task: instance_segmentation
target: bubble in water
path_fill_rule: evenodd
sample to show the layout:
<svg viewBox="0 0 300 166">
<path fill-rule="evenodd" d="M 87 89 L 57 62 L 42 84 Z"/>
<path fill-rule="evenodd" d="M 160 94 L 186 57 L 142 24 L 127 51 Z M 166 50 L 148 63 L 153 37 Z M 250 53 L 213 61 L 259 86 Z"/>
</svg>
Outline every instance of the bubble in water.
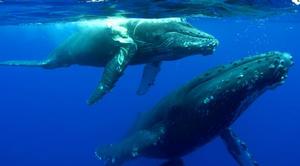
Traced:
<svg viewBox="0 0 300 166">
<path fill-rule="evenodd" d="M 117 160 L 113 157 L 111 160 L 112 163 L 114 164 L 116 161 Z"/>
</svg>

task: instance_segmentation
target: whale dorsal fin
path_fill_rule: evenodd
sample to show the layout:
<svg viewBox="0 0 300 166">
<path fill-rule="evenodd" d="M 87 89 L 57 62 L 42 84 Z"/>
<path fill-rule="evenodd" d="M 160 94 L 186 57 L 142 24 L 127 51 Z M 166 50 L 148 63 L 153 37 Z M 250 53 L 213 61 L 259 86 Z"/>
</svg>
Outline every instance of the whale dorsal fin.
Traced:
<svg viewBox="0 0 300 166">
<path fill-rule="evenodd" d="M 159 61 L 157 62 L 155 62 L 147 64 L 144 67 L 142 76 L 140 84 L 138 89 L 137 92 L 138 95 L 142 95 L 146 94 L 150 87 L 154 85 L 157 75 L 158 74 L 160 70 L 161 62 Z"/>
</svg>

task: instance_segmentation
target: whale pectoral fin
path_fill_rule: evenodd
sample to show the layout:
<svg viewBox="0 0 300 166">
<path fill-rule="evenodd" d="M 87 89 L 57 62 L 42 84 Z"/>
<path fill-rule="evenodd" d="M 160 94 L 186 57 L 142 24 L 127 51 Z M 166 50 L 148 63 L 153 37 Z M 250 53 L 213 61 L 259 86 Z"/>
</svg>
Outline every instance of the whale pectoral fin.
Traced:
<svg viewBox="0 0 300 166">
<path fill-rule="evenodd" d="M 161 132 L 154 130 L 153 131 L 149 130 L 140 130 L 124 140 L 120 143 L 116 144 L 113 144 L 97 149 L 95 153 L 98 159 L 106 161 L 106 165 L 113 166 L 117 166 L 122 165 L 125 161 L 139 157 L 142 151 L 146 148 L 154 145 L 158 142 L 162 132 Z"/>
<path fill-rule="evenodd" d="M 227 148 L 230 153 L 239 164 L 239 165 L 244 166 L 258 166 L 258 165 L 257 161 L 254 160 L 252 155 L 248 150 L 247 145 L 239 138 L 237 136 L 230 128 L 226 129 L 220 134 L 220 136 L 225 144 L 226 144 Z"/>
<path fill-rule="evenodd" d="M 123 74 L 124 71 L 130 62 L 136 50 L 136 46 L 134 42 L 130 43 L 123 43 L 123 45 L 120 49 L 119 53 L 112 58 L 105 67 L 103 75 L 99 84 L 94 92 L 88 100 L 87 102 L 90 106 L 91 105 L 95 103 L 99 100 L 114 87 L 115 84 Z"/>
<path fill-rule="evenodd" d="M 159 73 L 160 69 L 161 63 L 159 60 L 158 62 L 155 62 L 148 64 L 147 63 L 144 67 L 142 78 L 138 89 L 137 92 L 138 95 L 142 95 L 146 94 L 148 90 L 149 90 L 151 86 L 153 86 L 158 73 Z"/>
</svg>

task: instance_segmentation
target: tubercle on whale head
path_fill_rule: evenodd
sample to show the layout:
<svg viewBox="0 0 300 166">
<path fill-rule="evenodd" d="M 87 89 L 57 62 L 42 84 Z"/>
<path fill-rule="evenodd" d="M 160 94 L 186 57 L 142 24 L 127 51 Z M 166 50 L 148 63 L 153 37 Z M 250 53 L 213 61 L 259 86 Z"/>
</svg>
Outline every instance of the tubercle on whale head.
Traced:
<svg viewBox="0 0 300 166">
<path fill-rule="evenodd" d="M 247 63 L 243 65 L 245 71 L 246 70 L 248 65 L 250 70 L 252 70 L 252 75 L 248 76 L 250 81 L 253 80 L 257 80 L 257 88 L 273 88 L 283 83 L 287 77 L 287 74 L 290 67 L 294 64 L 292 56 L 289 53 L 276 51 L 273 51 L 263 54 L 253 57 L 253 62 L 251 62 L 247 65 Z"/>
<path fill-rule="evenodd" d="M 150 43 L 158 48 L 158 53 L 162 52 L 162 53 L 169 56 L 165 58 L 172 60 L 177 59 L 184 57 L 197 54 L 206 55 L 212 54 L 217 46 L 218 46 L 219 42 L 213 35 L 209 34 L 198 29 L 182 19 L 153 19 L 155 20 L 142 21 L 135 26 L 133 33 L 137 41 L 143 41 L 143 43 Z"/>
<path fill-rule="evenodd" d="M 211 70 L 194 79 L 185 86 L 176 92 L 176 93 L 184 98 L 181 99 L 192 105 L 199 114 L 200 117 L 209 117 L 210 121 L 218 122 L 215 127 L 223 126 L 227 127 L 233 123 L 260 95 L 268 89 L 277 87 L 279 85 L 286 79 L 289 68 L 294 64 L 290 54 L 282 52 L 272 51 L 260 55 L 247 57 L 237 61 L 235 61 L 230 64 L 221 66 Z"/>
<path fill-rule="evenodd" d="M 219 41 L 212 35 L 200 30 L 185 22 L 176 24 L 174 30 L 167 32 L 163 35 L 162 34 L 162 38 L 164 41 L 163 46 L 168 48 L 171 49 L 176 50 L 175 55 L 176 56 L 186 56 L 198 54 L 204 55 L 208 55 L 212 54 L 215 50 L 215 48 L 219 45 Z"/>
<path fill-rule="evenodd" d="M 233 111 L 237 109 L 241 103 L 247 103 L 244 106 L 250 103 L 267 89 L 274 88 L 283 83 L 287 76 L 288 70 L 294 63 L 291 55 L 284 52 L 272 51 L 263 54 L 247 57 L 237 61 L 235 61 L 230 64 L 213 69 L 207 72 L 190 82 L 184 89 L 189 99 L 193 99 L 201 106 L 213 106 L 217 105 L 221 107 L 226 107 L 230 110 Z"/>
</svg>

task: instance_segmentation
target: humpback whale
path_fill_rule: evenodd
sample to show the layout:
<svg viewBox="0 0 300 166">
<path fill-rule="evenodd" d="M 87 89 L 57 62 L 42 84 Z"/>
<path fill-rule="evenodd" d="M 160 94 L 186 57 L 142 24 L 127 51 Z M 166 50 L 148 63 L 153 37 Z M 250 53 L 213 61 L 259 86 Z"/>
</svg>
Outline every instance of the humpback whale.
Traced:
<svg viewBox="0 0 300 166">
<path fill-rule="evenodd" d="M 248 149 L 245 143 L 229 128 L 236 120 L 247 108 L 251 104 L 262 94 L 268 89 L 277 87 L 282 84 L 287 76 L 288 71 L 293 62 L 291 55 L 284 52 L 272 51 L 258 55 L 247 57 L 227 65 L 223 65 L 210 70 L 194 79 L 162 99 L 152 110 L 145 112 L 139 117 L 130 131 L 120 143 L 112 144 L 98 148 L 95 153 L 98 158 L 106 161 L 106 165 L 112 166 L 120 165 L 129 160 L 142 156 L 167 160 L 164 166 L 171 165 L 175 166 L 184 164 L 180 158 L 185 155 L 206 144 L 216 137 L 220 136 L 228 148 L 229 152 L 240 165 L 245 166 L 253 166 L 257 164 Z"/>
<path fill-rule="evenodd" d="M 10 61 L 0 62 L 0 66 L 17 66 L 40 67 L 47 69 L 63 67 L 67 67 L 74 64 L 99 67 L 105 67 L 102 77 L 96 89 L 88 101 L 88 104 L 94 104 L 113 88 L 115 84 L 122 75 L 128 65 L 145 64 L 142 80 L 137 94 L 145 94 L 146 92 L 153 83 L 158 72 L 162 61 L 178 60 L 184 57 L 197 54 L 208 55 L 213 53 L 215 48 L 218 44 L 218 40 L 211 35 L 197 29 L 188 23 L 184 19 L 178 18 L 154 19 L 135 19 L 113 18 L 99 20 L 85 21 L 81 22 L 81 26 L 80 31 L 74 34 L 67 39 L 57 48 L 53 52 L 46 60 L 40 61 Z"/>
</svg>

